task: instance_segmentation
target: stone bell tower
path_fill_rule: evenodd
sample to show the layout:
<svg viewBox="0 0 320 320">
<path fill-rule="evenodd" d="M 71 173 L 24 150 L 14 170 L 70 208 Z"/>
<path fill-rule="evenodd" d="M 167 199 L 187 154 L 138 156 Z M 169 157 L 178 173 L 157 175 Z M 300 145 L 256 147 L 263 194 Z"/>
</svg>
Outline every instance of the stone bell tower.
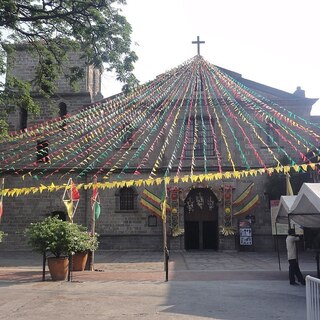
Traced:
<svg viewBox="0 0 320 320">
<path fill-rule="evenodd" d="M 62 117 L 69 113 L 81 108 L 83 106 L 102 99 L 101 88 L 101 70 L 91 65 L 86 67 L 80 52 L 69 52 L 67 64 L 69 68 L 75 66 L 84 66 L 84 74 L 83 78 L 79 80 L 77 90 L 71 87 L 69 81 L 63 74 L 57 79 L 56 84 L 57 89 L 49 105 L 40 95 L 34 86 L 32 95 L 35 100 L 39 102 L 41 106 L 40 115 L 36 117 L 31 115 L 23 108 L 15 108 L 9 115 L 9 130 L 14 131 L 25 130 L 36 123 L 58 117 Z M 38 59 L 33 53 L 28 50 L 28 44 L 16 44 L 13 53 L 8 54 L 8 70 L 7 75 L 12 75 L 24 81 L 31 81 L 35 78 L 36 68 L 38 64 Z"/>
</svg>

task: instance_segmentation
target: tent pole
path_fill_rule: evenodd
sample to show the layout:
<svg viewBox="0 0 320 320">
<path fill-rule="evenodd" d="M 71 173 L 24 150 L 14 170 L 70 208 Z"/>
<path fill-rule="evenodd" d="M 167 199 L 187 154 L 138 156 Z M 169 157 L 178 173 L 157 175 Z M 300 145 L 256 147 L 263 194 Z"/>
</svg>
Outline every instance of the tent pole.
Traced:
<svg viewBox="0 0 320 320">
<path fill-rule="evenodd" d="M 288 212 L 288 230 L 291 229 L 290 215 Z"/>
<path fill-rule="evenodd" d="M 277 223 L 275 222 L 276 238 L 277 253 L 278 257 L 278 261 L 279 271 L 281 271 L 281 263 L 280 258 L 279 245 L 278 238 L 277 227 Z"/>
</svg>

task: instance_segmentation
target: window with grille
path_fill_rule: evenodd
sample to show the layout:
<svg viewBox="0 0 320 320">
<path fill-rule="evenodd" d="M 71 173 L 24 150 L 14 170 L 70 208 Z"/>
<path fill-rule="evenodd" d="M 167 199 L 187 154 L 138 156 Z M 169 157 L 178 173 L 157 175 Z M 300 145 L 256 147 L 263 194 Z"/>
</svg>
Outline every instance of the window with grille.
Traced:
<svg viewBox="0 0 320 320">
<path fill-rule="evenodd" d="M 120 198 L 120 210 L 134 210 L 135 208 L 135 192 L 133 188 L 131 187 L 125 187 L 121 189 L 120 190 L 119 194 Z"/>
<path fill-rule="evenodd" d="M 61 119 L 65 119 L 66 118 L 67 114 L 67 105 L 63 102 L 62 101 L 59 105 L 59 116 Z M 67 126 L 66 122 L 65 121 L 65 120 L 62 123 L 61 128 L 64 130 L 66 130 Z"/>
<path fill-rule="evenodd" d="M 215 156 L 215 149 L 211 126 L 209 118 L 204 118 L 202 123 L 202 119 L 197 117 L 195 123 L 195 118 L 191 119 L 190 129 L 189 134 L 189 139 L 186 150 L 186 157 L 192 157 L 194 145 L 195 133 L 195 125 L 197 122 L 197 141 L 194 152 L 195 157 L 203 157 L 205 153 L 207 157 L 208 156 Z M 213 128 L 213 122 L 212 125 Z M 206 141 L 206 146 L 205 144 Z"/>
</svg>

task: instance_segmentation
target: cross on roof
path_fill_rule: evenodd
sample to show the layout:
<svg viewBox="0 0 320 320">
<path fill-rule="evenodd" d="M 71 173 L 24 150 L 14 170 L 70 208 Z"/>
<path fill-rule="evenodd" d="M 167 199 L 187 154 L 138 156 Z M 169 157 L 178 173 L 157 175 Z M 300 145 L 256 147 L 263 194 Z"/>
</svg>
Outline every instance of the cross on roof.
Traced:
<svg viewBox="0 0 320 320">
<path fill-rule="evenodd" d="M 200 41 L 200 37 L 198 35 L 197 37 L 197 41 L 192 41 L 192 44 L 197 44 L 197 54 L 200 55 L 200 44 L 204 44 L 206 42 L 204 41 Z"/>
</svg>

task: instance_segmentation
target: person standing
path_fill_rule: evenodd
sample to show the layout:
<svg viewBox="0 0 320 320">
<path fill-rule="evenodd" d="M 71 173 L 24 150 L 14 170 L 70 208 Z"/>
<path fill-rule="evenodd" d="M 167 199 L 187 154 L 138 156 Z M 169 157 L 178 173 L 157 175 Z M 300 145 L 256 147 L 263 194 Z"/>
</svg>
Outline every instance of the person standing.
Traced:
<svg viewBox="0 0 320 320">
<path fill-rule="evenodd" d="M 289 277 L 290 285 L 297 285 L 299 284 L 295 281 L 295 277 L 297 277 L 298 281 L 299 282 L 303 285 L 305 285 L 305 280 L 300 270 L 297 258 L 297 253 L 296 242 L 300 240 L 299 236 L 295 235 L 295 230 L 293 229 L 289 229 L 288 231 L 288 235 L 286 239 L 286 243 L 287 253 L 289 265 Z"/>
</svg>

